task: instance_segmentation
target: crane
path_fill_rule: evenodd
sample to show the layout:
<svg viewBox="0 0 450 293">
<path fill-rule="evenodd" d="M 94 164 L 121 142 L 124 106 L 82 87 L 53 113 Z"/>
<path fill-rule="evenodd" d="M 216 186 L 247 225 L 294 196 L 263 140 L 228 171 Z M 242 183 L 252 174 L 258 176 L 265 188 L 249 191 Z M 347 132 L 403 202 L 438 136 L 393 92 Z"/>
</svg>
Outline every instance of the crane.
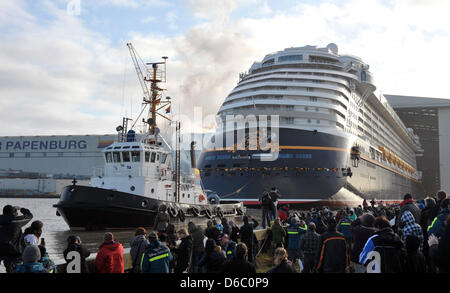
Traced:
<svg viewBox="0 0 450 293">
<path fill-rule="evenodd" d="M 131 42 L 126 44 L 130 52 L 140 84 L 144 94 L 143 101 L 145 105 L 150 104 L 150 111 L 151 118 L 143 121 L 148 124 L 150 134 L 157 134 L 156 114 L 170 121 L 171 119 L 157 112 L 164 108 L 170 111 L 170 99 L 168 96 L 166 101 L 161 101 L 162 92 L 165 89 L 159 88 L 158 83 L 166 82 L 166 61 L 169 57 L 162 57 L 163 62 L 144 63 L 135 49 Z M 159 69 L 157 65 L 164 65 L 164 69 Z M 141 115 L 145 108 L 144 107 L 139 116 Z M 142 69 L 142 68 L 145 70 L 145 76 Z M 150 83 L 150 90 L 147 84 Z M 151 68 L 147 67 L 151 64 Z M 161 106 L 158 109 L 157 106 Z M 135 123 L 138 121 L 138 118 Z"/>
</svg>

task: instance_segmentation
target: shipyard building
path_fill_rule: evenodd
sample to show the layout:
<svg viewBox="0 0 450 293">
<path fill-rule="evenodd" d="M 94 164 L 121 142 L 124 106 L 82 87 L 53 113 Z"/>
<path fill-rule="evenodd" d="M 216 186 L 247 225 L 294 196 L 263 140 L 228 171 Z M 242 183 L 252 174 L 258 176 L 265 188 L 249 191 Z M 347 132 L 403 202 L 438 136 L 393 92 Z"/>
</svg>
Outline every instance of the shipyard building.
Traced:
<svg viewBox="0 0 450 293">
<path fill-rule="evenodd" d="M 419 137 L 424 151 L 422 156 L 417 157 L 417 167 L 422 173 L 423 186 L 427 195 L 435 194 L 438 189 L 450 190 L 450 151 L 448 146 L 450 145 L 450 100 L 446 99 L 393 95 L 385 95 L 389 102 L 403 122 L 408 128 L 412 128 Z"/>
<path fill-rule="evenodd" d="M 117 140 L 117 135 L 69 135 L 67 136 L 22 136 L 0 137 L 0 196 L 25 196 L 58 195 L 63 187 L 69 184 L 76 177 L 80 184 L 88 184 L 89 178 L 93 174 L 94 168 L 103 168 L 102 149 Z"/>
</svg>

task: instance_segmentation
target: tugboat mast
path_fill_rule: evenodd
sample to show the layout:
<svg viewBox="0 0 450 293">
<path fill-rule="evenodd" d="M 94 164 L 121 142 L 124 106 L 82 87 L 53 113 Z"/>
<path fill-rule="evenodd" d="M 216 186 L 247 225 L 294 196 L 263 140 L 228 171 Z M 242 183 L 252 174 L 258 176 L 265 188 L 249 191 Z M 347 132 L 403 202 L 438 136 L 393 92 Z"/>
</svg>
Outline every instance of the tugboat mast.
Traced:
<svg viewBox="0 0 450 293">
<path fill-rule="evenodd" d="M 165 89 L 159 87 L 159 83 L 166 83 L 166 62 L 168 58 L 167 56 L 162 57 L 163 62 L 144 63 L 131 43 L 127 43 L 138 77 L 144 95 L 143 100 L 143 105 L 150 105 L 149 113 L 149 117 L 146 121 L 144 118 L 144 123 L 147 123 L 149 127 L 148 130 L 149 134 L 154 135 L 158 134 L 156 129 L 157 129 L 156 117 L 158 115 L 170 121 L 172 120 L 158 112 L 160 110 L 165 108 L 166 112 L 170 112 L 171 101 L 167 96 L 166 101 L 161 101 L 163 92 Z M 163 68 L 159 68 L 159 65 L 163 65 Z M 150 90 L 147 84 L 150 83 Z M 145 73 L 145 77 L 142 68 L 143 68 Z M 140 63 L 138 60 L 139 57 Z"/>
</svg>

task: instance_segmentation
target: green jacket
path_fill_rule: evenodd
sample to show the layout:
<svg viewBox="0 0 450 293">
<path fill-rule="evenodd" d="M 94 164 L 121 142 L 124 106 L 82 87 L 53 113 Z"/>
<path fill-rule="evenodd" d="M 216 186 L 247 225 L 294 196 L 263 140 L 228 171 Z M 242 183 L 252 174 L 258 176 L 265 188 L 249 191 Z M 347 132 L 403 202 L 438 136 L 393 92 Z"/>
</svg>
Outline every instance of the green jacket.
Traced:
<svg viewBox="0 0 450 293">
<path fill-rule="evenodd" d="M 286 242 L 285 241 L 286 232 L 284 229 L 281 225 L 275 225 L 275 224 L 271 227 L 272 235 L 272 241 L 276 243 L 277 244 Z"/>
</svg>

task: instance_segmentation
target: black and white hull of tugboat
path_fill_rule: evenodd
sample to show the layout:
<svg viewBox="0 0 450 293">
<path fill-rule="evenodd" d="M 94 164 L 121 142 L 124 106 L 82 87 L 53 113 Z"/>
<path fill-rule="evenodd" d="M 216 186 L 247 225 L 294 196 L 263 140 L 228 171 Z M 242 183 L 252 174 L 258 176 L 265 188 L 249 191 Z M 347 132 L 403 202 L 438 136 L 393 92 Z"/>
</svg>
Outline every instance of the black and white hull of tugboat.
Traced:
<svg viewBox="0 0 450 293">
<path fill-rule="evenodd" d="M 188 204 L 169 202 L 117 191 L 85 186 L 66 186 L 63 190 L 59 202 L 53 206 L 57 208 L 58 213 L 62 216 L 71 229 L 76 230 L 82 229 L 87 230 L 122 229 L 141 227 L 152 227 L 159 209 L 161 205 L 165 205 L 168 209 L 170 217 L 170 222 L 174 224 L 184 224 L 191 221 L 197 224 L 205 224 L 207 219 L 221 218 L 222 216 L 235 218 L 239 221 L 243 213 L 243 205 L 238 203 L 234 204 Z"/>
</svg>

